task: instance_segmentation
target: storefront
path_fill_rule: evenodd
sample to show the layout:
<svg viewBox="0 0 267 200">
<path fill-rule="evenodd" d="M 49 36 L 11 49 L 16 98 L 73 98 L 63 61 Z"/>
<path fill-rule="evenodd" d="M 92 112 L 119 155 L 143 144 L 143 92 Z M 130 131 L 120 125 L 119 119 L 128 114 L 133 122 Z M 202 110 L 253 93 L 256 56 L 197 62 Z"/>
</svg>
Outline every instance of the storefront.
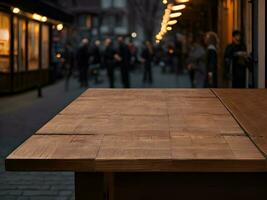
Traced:
<svg viewBox="0 0 267 200">
<path fill-rule="evenodd" d="M 30 0 L 26 0 L 23 4 L 18 1 L 0 1 L 0 93 L 10 93 L 22 91 L 49 83 L 51 76 L 51 67 L 53 31 L 62 31 L 64 25 L 62 25 L 71 21 L 71 16 L 53 6 Z M 54 13 L 61 13 L 61 17 L 57 17 Z M 62 15 L 66 15 L 64 20 Z"/>
<path fill-rule="evenodd" d="M 265 19 L 266 13 L 265 15 L 266 9 L 265 0 L 219 0 L 219 18 L 218 25 L 219 23 L 218 34 L 221 39 L 220 43 L 221 47 L 220 58 L 221 58 L 220 63 L 223 67 L 223 56 L 224 50 L 228 44 L 232 42 L 232 30 L 240 30 L 244 37 L 244 41 L 247 47 L 247 52 L 252 55 L 253 67 L 252 73 L 248 73 L 247 80 L 247 87 L 264 88 L 267 86 L 265 85 L 266 79 L 266 65 L 265 56 L 266 40 L 265 38 L 266 34 Z M 223 83 L 222 85 L 228 88 L 228 84 Z"/>
</svg>

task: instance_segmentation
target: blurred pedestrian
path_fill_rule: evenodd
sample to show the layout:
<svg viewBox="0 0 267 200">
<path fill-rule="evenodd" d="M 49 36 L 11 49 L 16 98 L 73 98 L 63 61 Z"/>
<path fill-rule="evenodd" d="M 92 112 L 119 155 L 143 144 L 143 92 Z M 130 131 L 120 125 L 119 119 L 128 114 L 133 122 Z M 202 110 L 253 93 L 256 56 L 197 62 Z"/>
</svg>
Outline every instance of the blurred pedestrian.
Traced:
<svg viewBox="0 0 267 200">
<path fill-rule="evenodd" d="M 136 46 L 133 42 L 130 42 L 128 46 L 131 56 L 130 63 L 130 69 L 131 71 L 135 70 L 138 63 L 138 58 L 137 53 L 138 55 L 138 50 Z"/>
<path fill-rule="evenodd" d="M 117 53 L 115 56 L 115 58 L 118 63 L 120 68 L 121 74 L 122 83 L 124 88 L 130 88 L 130 76 L 129 71 L 131 55 L 128 47 L 125 42 L 123 37 L 118 37 L 118 48 Z"/>
<path fill-rule="evenodd" d="M 181 34 L 180 34 L 176 36 L 175 41 L 175 45 L 176 67 L 176 74 L 178 75 L 183 73 L 183 42 L 182 40 L 183 38 Z"/>
<path fill-rule="evenodd" d="M 247 51 L 246 46 L 242 41 L 241 32 L 237 30 L 232 32 L 232 43 L 228 45 L 225 51 L 224 57 L 226 78 L 229 80 L 233 79 L 232 80 L 232 87 L 235 88 L 246 88 L 246 72 L 248 65 L 249 61 L 249 57 Z"/>
<path fill-rule="evenodd" d="M 193 70 L 194 72 L 194 76 L 192 82 L 192 86 L 198 88 L 203 88 L 205 87 L 206 77 L 206 62 L 205 64 L 206 58 L 206 53 L 205 49 L 203 45 L 203 35 L 201 34 L 197 34 L 192 37 L 190 41 L 191 45 L 188 56 L 187 61 L 188 65 L 187 66 L 189 70 Z"/>
<path fill-rule="evenodd" d="M 88 80 L 89 60 L 90 58 L 89 47 L 89 43 L 88 39 L 85 38 L 81 40 L 81 45 L 78 50 L 77 55 L 77 62 L 79 70 L 80 80 L 80 86 L 82 87 L 86 87 L 86 89 L 89 85 Z"/>
<path fill-rule="evenodd" d="M 69 42 L 67 43 L 66 44 L 64 50 L 63 58 L 64 62 L 64 67 L 66 71 L 66 76 L 65 89 L 68 90 L 69 88 L 69 81 L 73 74 L 74 62 L 74 52 L 72 46 L 70 42 Z"/>
<path fill-rule="evenodd" d="M 143 83 L 147 83 L 147 82 L 151 84 L 153 83 L 152 70 L 152 64 L 154 53 L 153 47 L 151 43 L 149 41 L 145 41 L 144 46 L 144 48 L 141 55 L 141 60 L 144 65 L 144 70 Z"/>
<path fill-rule="evenodd" d="M 207 87 L 217 88 L 218 86 L 218 74 L 217 63 L 218 65 L 217 55 L 218 39 L 218 37 L 216 33 L 212 32 L 207 32 L 205 38 L 205 43 L 207 47 L 207 58 L 206 63 L 207 67 L 206 84 Z"/>
<path fill-rule="evenodd" d="M 115 61 L 114 61 L 116 53 L 115 49 L 114 51 L 112 40 L 109 38 L 108 37 L 105 41 L 105 49 L 103 55 L 103 60 L 104 64 L 107 69 L 107 76 L 108 74 L 110 88 L 114 88 L 114 67 Z"/>
<path fill-rule="evenodd" d="M 99 78 L 99 73 L 102 59 L 101 56 L 101 52 L 100 48 L 101 42 L 98 40 L 96 40 L 93 46 L 91 51 L 91 55 L 92 59 L 90 69 L 91 67 L 92 75 L 94 79 L 95 84 L 98 84 L 100 82 L 98 78 Z"/>
</svg>

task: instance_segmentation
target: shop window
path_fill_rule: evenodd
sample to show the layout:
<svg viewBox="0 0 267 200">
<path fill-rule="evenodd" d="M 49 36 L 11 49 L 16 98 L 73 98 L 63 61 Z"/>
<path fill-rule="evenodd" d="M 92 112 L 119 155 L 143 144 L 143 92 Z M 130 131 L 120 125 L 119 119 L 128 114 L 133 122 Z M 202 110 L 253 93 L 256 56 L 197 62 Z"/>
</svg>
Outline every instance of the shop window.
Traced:
<svg viewBox="0 0 267 200">
<path fill-rule="evenodd" d="M 28 70 L 37 70 L 39 67 L 39 37 L 40 27 L 39 23 L 33 22 L 29 22 L 28 25 Z"/>
<path fill-rule="evenodd" d="M 21 71 L 25 71 L 26 69 L 26 46 L 25 42 L 26 38 L 26 24 L 25 20 L 16 18 L 14 18 L 14 71 L 16 72 Z"/>
<path fill-rule="evenodd" d="M 89 30 L 92 26 L 92 17 L 89 15 L 80 15 L 78 19 L 78 25 L 83 28 L 88 28 Z"/>
<path fill-rule="evenodd" d="M 49 27 L 47 25 L 43 25 L 42 30 L 42 68 L 44 69 L 48 69 L 49 67 Z"/>
<path fill-rule="evenodd" d="M 0 12 L 0 72 L 9 72 L 10 66 L 9 68 L 10 62 L 10 19 L 9 15 L 3 14 L 5 13 Z"/>
</svg>

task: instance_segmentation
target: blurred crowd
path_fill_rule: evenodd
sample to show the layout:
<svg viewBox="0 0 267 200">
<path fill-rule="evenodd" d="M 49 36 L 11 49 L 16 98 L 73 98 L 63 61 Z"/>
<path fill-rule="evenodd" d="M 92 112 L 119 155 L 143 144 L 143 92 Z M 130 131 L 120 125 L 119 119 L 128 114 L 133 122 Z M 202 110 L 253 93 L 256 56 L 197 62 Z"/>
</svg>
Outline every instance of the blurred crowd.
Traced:
<svg viewBox="0 0 267 200">
<path fill-rule="evenodd" d="M 89 87 L 89 79 L 93 79 L 96 84 L 100 82 L 99 75 L 99 71 L 105 71 L 109 81 L 110 88 L 115 88 L 115 71 L 119 70 L 121 78 L 121 82 L 124 88 L 131 88 L 131 72 L 138 69 L 143 71 L 143 84 L 152 84 L 154 80 L 153 77 L 153 66 L 160 66 L 162 73 L 173 73 L 179 75 L 186 73 L 189 75 L 193 88 L 203 88 L 207 87 L 218 88 L 218 57 L 219 39 L 215 32 L 209 32 L 205 33 L 191 33 L 183 35 L 177 34 L 174 40 L 153 45 L 151 41 L 144 41 L 142 45 L 137 46 L 132 41 L 126 42 L 125 37 L 119 37 L 115 39 L 107 38 L 103 41 L 96 40 L 91 45 L 87 38 L 82 39 L 79 48 L 74 49 L 70 42 L 65 45 L 64 53 L 62 57 L 63 61 L 63 67 L 66 73 L 66 87 L 68 87 L 70 78 L 78 71 L 78 78 L 81 87 Z M 250 68 L 250 57 L 247 52 L 245 44 L 242 41 L 242 33 L 234 30 L 232 42 L 224 51 L 223 68 L 224 79 L 231 83 L 231 87 L 238 88 L 246 88 L 246 70 Z"/>
</svg>

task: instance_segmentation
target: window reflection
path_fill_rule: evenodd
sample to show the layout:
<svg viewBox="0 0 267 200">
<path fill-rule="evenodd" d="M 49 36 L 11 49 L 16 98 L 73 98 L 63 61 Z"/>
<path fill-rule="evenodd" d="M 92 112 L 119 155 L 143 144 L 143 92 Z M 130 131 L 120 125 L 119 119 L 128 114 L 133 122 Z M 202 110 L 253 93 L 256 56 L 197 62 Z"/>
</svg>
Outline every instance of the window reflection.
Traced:
<svg viewBox="0 0 267 200">
<path fill-rule="evenodd" d="M 39 67 L 39 34 L 40 28 L 38 23 L 34 22 L 29 22 L 28 25 L 28 69 L 31 70 L 37 70 Z"/>
<path fill-rule="evenodd" d="M 26 38 L 26 24 L 25 20 L 16 18 L 14 18 L 14 70 L 15 72 L 20 71 L 25 71 L 26 69 L 26 46 L 25 42 Z"/>
<path fill-rule="evenodd" d="M 5 13 L 0 12 L 0 72 L 9 72 L 10 58 L 10 20 L 9 15 L 3 14 Z"/>
<path fill-rule="evenodd" d="M 48 69 L 49 67 L 49 27 L 47 25 L 43 25 L 42 30 L 42 68 L 44 69 Z"/>
</svg>

